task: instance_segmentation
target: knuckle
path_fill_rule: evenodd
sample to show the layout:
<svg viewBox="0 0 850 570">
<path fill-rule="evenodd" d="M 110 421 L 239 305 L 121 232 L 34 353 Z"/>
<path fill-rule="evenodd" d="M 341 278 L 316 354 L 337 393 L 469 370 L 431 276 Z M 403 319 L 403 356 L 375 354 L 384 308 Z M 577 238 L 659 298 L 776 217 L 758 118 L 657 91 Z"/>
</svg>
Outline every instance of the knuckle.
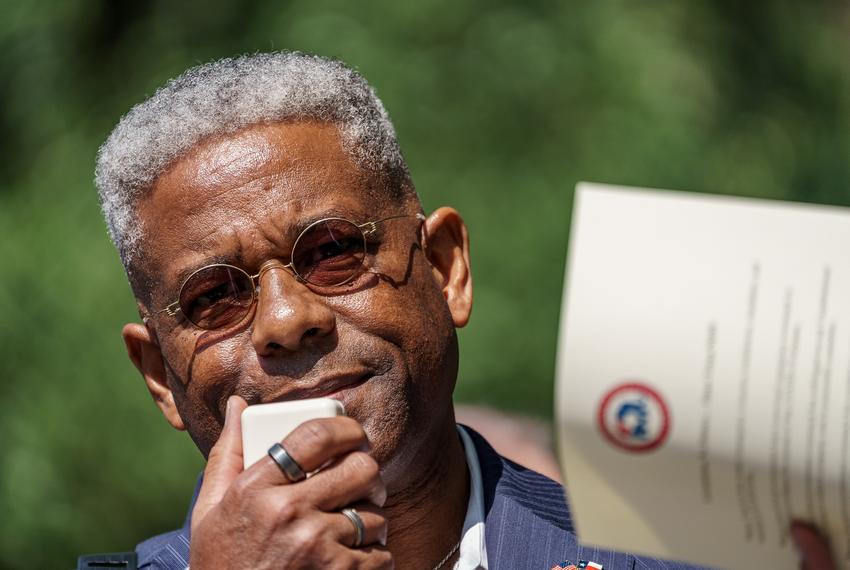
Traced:
<svg viewBox="0 0 850 570">
<path fill-rule="evenodd" d="M 316 545 L 322 543 L 327 535 L 328 531 L 327 525 L 317 518 L 313 517 L 305 520 L 299 525 L 300 531 L 306 535 L 305 539 L 307 544 Z"/>
<path fill-rule="evenodd" d="M 249 496 L 251 488 L 250 481 L 247 477 L 237 477 L 231 484 L 228 490 L 229 495 L 238 502 L 242 502 Z"/>
<path fill-rule="evenodd" d="M 289 526 L 300 518 L 300 509 L 298 505 L 292 501 L 286 500 L 282 500 L 276 507 L 274 510 L 274 517 L 278 526 Z"/>
<path fill-rule="evenodd" d="M 324 421 L 318 420 L 309 420 L 301 425 L 298 430 L 298 435 L 303 441 L 306 447 L 311 448 L 324 449 L 332 444 L 334 437 L 333 430 Z"/>
<path fill-rule="evenodd" d="M 326 529 L 319 521 L 306 520 L 293 527 L 290 535 L 291 543 L 303 558 L 315 561 L 319 558 L 323 558 L 322 554 L 326 551 L 325 547 L 327 542 Z"/>
</svg>

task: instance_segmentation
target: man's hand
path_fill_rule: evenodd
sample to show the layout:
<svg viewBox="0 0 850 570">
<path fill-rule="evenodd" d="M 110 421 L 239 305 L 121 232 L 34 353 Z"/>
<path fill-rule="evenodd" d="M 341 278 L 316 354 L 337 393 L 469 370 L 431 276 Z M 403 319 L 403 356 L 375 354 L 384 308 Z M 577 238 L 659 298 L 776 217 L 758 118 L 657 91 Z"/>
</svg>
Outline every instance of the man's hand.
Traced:
<svg viewBox="0 0 850 570">
<path fill-rule="evenodd" d="M 376 462 L 364 451 L 368 442 L 362 427 L 352 418 L 340 417 L 305 422 L 283 440 L 282 445 L 306 473 L 322 468 L 320 472 L 302 481 L 291 483 L 272 459 L 267 457 L 242 471 L 241 413 L 247 405 L 240 397 L 231 397 L 228 402 L 225 423 L 221 436 L 209 455 L 203 483 L 192 515 L 190 567 L 201 570 L 251 568 L 393 568 L 392 556 L 385 548 L 387 528 L 381 509 L 386 499 L 386 490 Z M 354 505 L 366 526 L 362 548 L 353 548 L 355 525 L 338 510 Z"/>
<path fill-rule="evenodd" d="M 794 521 L 791 527 L 791 536 L 802 556 L 802 570 L 834 570 L 837 568 L 831 555 L 827 540 L 811 525 L 798 521 Z"/>
</svg>

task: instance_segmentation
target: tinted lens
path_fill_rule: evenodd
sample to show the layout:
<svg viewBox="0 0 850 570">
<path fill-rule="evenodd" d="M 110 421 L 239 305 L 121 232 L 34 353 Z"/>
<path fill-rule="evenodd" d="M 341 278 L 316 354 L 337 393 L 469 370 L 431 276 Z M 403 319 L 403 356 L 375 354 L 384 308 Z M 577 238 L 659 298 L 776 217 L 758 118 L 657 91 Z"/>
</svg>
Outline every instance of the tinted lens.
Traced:
<svg viewBox="0 0 850 570">
<path fill-rule="evenodd" d="M 307 228 L 298 239 L 293 249 L 292 267 L 302 279 L 316 286 L 334 286 L 342 284 L 352 279 L 362 266 L 365 255 L 365 238 L 361 230 L 352 222 L 336 218 L 320 221 Z"/>
<path fill-rule="evenodd" d="M 213 329 L 235 324 L 241 321 L 247 313 L 253 299 L 253 282 L 244 271 L 234 267 L 225 265 L 213 265 L 201 269 L 190 277 L 182 287 L 179 300 L 180 307 L 185 317 L 200 328 Z"/>
</svg>

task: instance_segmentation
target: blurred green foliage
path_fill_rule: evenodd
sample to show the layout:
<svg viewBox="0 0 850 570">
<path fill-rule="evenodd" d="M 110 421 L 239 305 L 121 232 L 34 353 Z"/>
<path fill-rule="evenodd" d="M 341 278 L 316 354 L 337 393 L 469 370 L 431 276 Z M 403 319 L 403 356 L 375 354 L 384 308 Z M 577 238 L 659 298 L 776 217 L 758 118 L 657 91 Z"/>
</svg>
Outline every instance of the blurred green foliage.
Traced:
<svg viewBox="0 0 850 570">
<path fill-rule="evenodd" d="M 128 549 L 144 537 L 179 526 L 202 459 L 186 436 L 169 430 L 123 353 L 119 327 L 136 316 L 130 293 L 102 223 L 91 178 L 96 150 L 123 112 L 169 78 L 195 63 L 238 53 L 275 49 L 295 49 L 340 57 L 366 74 L 390 110 L 426 209 L 449 203 L 465 213 L 472 237 L 477 301 L 471 325 L 461 333 L 462 363 L 457 398 L 549 417 L 555 345 L 572 191 L 578 179 L 850 205 L 850 83 L 848 51 L 848 4 L 837 1 L 778 2 L 597 0 L 593 2 L 456 0 L 348 2 L 245 0 L 238 2 L 68 0 L 64 2 L 0 0 L 0 260 L 0 364 L 3 448 L 0 472 L 0 568 L 69 568 L 78 552 Z"/>
</svg>

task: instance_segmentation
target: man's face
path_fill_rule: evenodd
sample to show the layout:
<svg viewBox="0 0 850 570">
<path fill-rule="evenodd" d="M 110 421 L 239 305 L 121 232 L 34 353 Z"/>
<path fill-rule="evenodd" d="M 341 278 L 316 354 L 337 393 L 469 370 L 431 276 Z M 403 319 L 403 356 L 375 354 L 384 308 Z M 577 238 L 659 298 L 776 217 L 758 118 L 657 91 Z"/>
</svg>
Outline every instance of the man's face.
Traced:
<svg viewBox="0 0 850 570">
<path fill-rule="evenodd" d="M 451 414 L 451 398 L 457 367 L 457 346 L 452 314 L 446 302 L 445 283 L 422 249 L 424 230 L 413 201 L 392 200 L 373 178 L 357 167 L 342 148 L 336 127 L 312 122 L 253 126 L 238 133 L 201 143 L 158 178 L 150 195 L 138 206 L 144 234 L 143 267 L 154 279 L 149 308 L 144 306 L 161 353 L 161 380 L 148 356 L 146 379 L 169 390 L 183 423 L 205 456 L 220 434 L 226 399 L 236 393 L 252 404 L 330 395 L 342 401 L 348 414 L 363 424 L 391 486 L 395 473 L 402 473 Z M 339 290 L 321 295 L 280 267 L 264 273 L 251 313 L 238 325 L 219 330 L 203 331 L 181 317 L 156 312 L 176 299 L 182 282 L 191 271 L 212 263 L 229 263 L 255 275 L 262 264 L 274 258 L 287 265 L 296 236 L 313 221 L 333 215 L 361 223 L 400 214 L 410 216 L 384 222 L 368 242 L 364 271 Z"/>
</svg>

